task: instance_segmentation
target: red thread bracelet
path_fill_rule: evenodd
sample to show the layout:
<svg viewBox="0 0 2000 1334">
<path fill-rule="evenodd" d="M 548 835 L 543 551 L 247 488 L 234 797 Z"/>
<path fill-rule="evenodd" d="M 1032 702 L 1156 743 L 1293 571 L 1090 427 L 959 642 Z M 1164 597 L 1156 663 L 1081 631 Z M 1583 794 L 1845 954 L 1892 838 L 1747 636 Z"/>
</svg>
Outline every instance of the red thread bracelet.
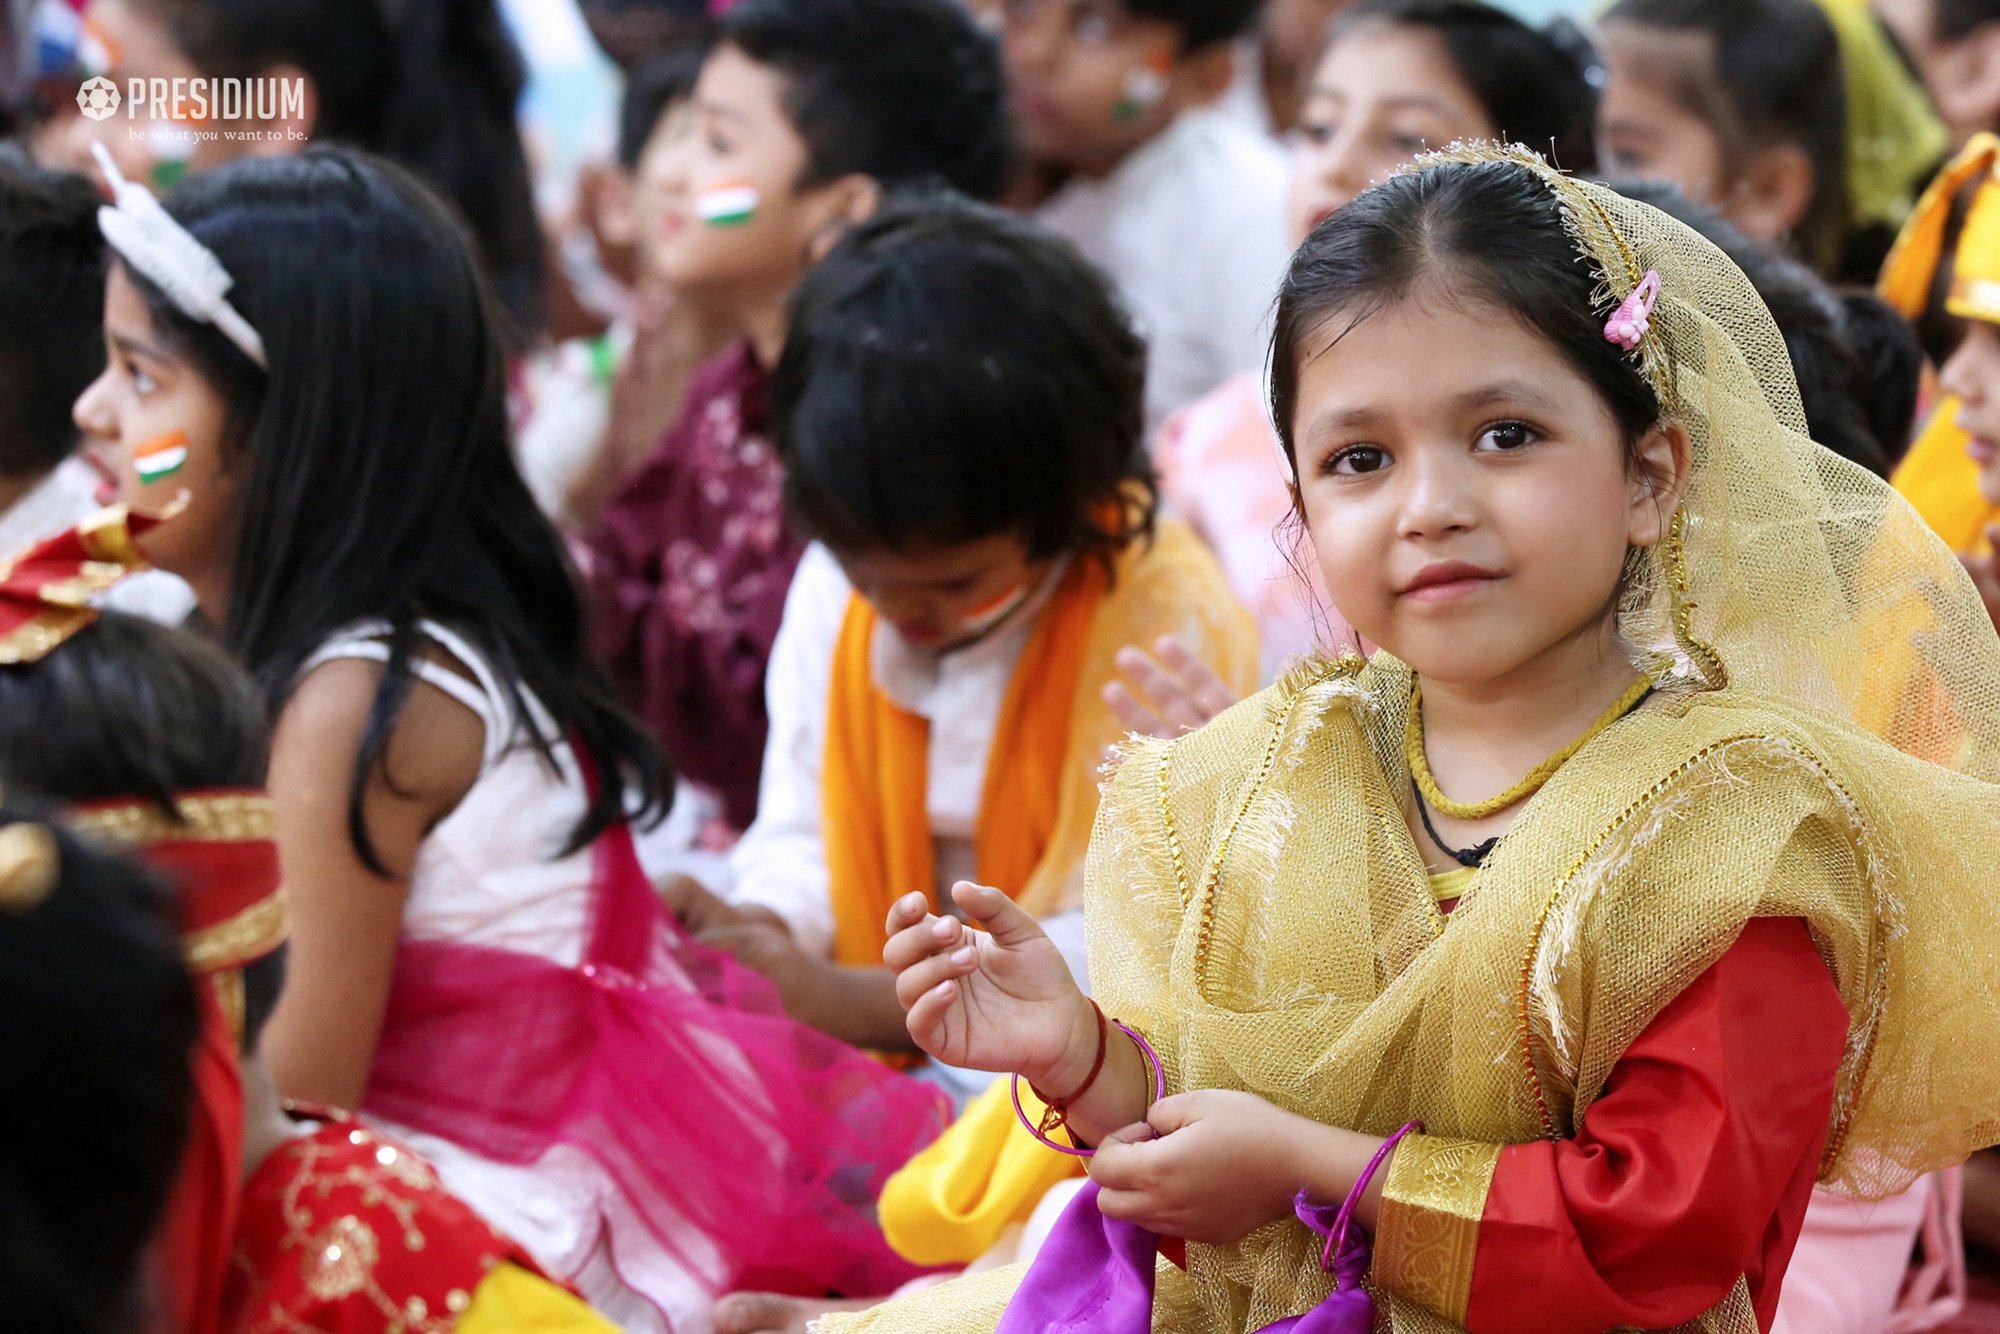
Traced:
<svg viewBox="0 0 2000 1334">
<path fill-rule="evenodd" d="M 1094 1000 L 1089 1000 L 1097 1019 L 1098 1041 L 1093 1063 L 1087 1076 L 1080 1086 L 1069 1095 L 1059 1098 L 1050 1098 L 1031 1083 L 1030 1088 L 1046 1106 L 1035 1132 L 1045 1140 L 1057 1128 L 1067 1129 L 1066 1113 L 1069 1106 L 1092 1087 L 1101 1072 L 1107 1056 L 1109 1024 L 1101 1008 Z"/>
</svg>

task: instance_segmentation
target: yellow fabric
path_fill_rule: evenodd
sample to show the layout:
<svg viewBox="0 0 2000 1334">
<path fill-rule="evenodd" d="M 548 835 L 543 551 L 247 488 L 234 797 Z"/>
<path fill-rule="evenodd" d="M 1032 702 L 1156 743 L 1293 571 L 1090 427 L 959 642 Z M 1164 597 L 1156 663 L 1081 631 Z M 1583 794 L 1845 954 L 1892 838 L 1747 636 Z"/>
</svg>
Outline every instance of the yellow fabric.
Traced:
<svg viewBox="0 0 2000 1334">
<path fill-rule="evenodd" d="M 1963 191 L 1984 177 L 1981 194 L 1990 191 L 1996 160 L 2000 160 L 2000 137 L 1984 131 L 1974 135 L 1925 189 L 1885 261 L 1878 285 L 1880 295 L 1909 319 L 1919 319 L 1928 308 L 1944 251 L 1946 234 L 1955 202 Z M 1969 272 L 1981 277 L 2000 277 L 2000 254 L 1972 253 L 1954 256 L 1958 263 L 1970 263 Z"/>
<path fill-rule="evenodd" d="M 1211 554 L 1182 522 L 1163 517 L 1151 542 L 1138 542 L 1119 555 L 1108 587 L 1096 561 L 1078 559 L 1047 607 L 1017 667 L 995 736 L 984 804 L 975 837 L 979 875 L 1039 915 L 1075 906 L 1081 896 L 1081 868 L 1096 808 L 1099 773 L 1105 753 L 1124 733 L 1100 692 L 1118 674 L 1113 657 L 1125 645 L 1151 645 L 1161 634 L 1177 634 L 1239 694 L 1256 688 L 1259 646 L 1254 623 L 1233 597 Z M 872 682 L 868 647 L 876 617 L 857 598 L 841 631 L 832 682 L 823 798 L 836 929 L 836 959 L 852 965 L 879 963 L 884 923 L 893 900 L 915 888 L 933 894 L 932 839 L 924 803 L 928 724 L 894 706 Z"/>
<path fill-rule="evenodd" d="M 1008 1080 L 1002 1079 L 972 1101 L 947 1131 L 888 1180 L 879 1201 L 879 1218 L 890 1245 L 906 1258 L 921 1265 L 968 1264 L 991 1249 L 1010 1223 L 1024 1223 L 1051 1186 L 1082 1171 L 1080 1160 L 1053 1152 L 1036 1141 L 1019 1123 L 1012 1106 Z M 1045 1106 L 1024 1083 L 1021 1090 L 1022 1105 L 1030 1118 L 1039 1118 Z"/>
<path fill-rule="evenodd" d="M 1893 44 L 1865 0 L 1818 0 L 1839 40 L 1847 105 L 1847 186 L 1849 213 L 1857 223 L 1900 227 L 1910 212 L 1913 200 L 1926 175 L 1948 152 L 1951 138 L 1920 82 Z"/>
<path fill-rule="evenodd" d="M 1393 1155 L 1385 1181 L 1374 1242 L 1372 1270 L 1375 1281 L 1455 1323 L 1463 1323 L 1469 1299 L 1480 1224 L 1501 1151 L 1498 1144 L 1413 1133 L 1405 1137 Z"/>
<path fill-rule="evenodd" d="M 1957 424 L 1958 401 L 1948 397 L 1939 402 L 1891 480 L 1934 532 L 1954 551 L 1966 554 L 1984 554 L 1991 550 L 1985 531 L 2000 520 L 2000 509 L 1986 501 L 1978 486 L 1978 468 L 1968 454 L 1968 436 Z"/>
<path fill-rule="evenodd" d="M 1759 916 L 1804 918 L 1851 1017 L 1819 1180 L 1836 1193 L 1878 1199 L 2000 1137 L 2000 891 L 1990 874 L 2000 815 L 2000 641 L 1959 564 L 1885 483 L 1809 442 L 1782 338 L 1739 270 L 1703 239 L 1655 210 L 1556 174 L 1538 159 L 1475 144 L 1418 163 L 1503 161 L 1542 180 L 1561 202 L 1580 252 L 1604 279 L 1606 309 L 1654 270 L 1663 285 L 1641 361 L 1669 416 L 1687 428 L 1694 455 L 1676 543 L 1635 558 L 1618 626 L 1639 667 L 1662 672 L 1659 692 L 1584 748 L 1526 805 L 1453 913 L 1440 915 L 1406 821 L 1408 669 L 1391 658 L 1307 666 L 1183 739 L 1133 744 L 1105 791 L 1087 868 L 1087 942 L 1098 999 L 1157 1047 L 1169 1090 L 1240 1088 L 1323 1123 L 1383 1136 L 1416 1119 L 1434 1136 L 1496 1146 L 1573 1136 L 1636 1035 Z M 1226 1246 L 1188 1245 L 1188 1271 L 1159 1267 L 1154 1328 L 1192 1334 L 1235 1334 L 1311 1308 L 1328 1292 L 1316 1236 L 1287 1219 Z M 1019 1275 L 1014 1269 L 942 1285 L 826 1330 L 991 1331 Z M 1871 725 L 1862 717 L 1876 659 L 1901 646 L 1881 613 L 1915 608 L 1931 620 L 1921 668 L 1942 709 Z M 1434 1334 L 1459 1326 L 1383 1278 L 1375 1272 L 1379 1332 Z M 1686 1330 L 1755 1334 L 1743 1283 Z"/>
<path fill-rule="evenodd" d="M 546 1279 L 510 1263 L 503 1263 L 490 1272 L 474 1291 L 470 1305 L 456 1323 L 456 1334 L 617 1334 L 618 1327 L 601 1317 L 579 1298 Z"/>
<path fill-rule="evenodd" d="M 1429 878 L 1430 889 L 1435 902 L 1442 904 L 1462 897 L 1476 873 L 1476 868 L 1463 867 L 1450 871 L 1431 874 Z"/>
</svg>

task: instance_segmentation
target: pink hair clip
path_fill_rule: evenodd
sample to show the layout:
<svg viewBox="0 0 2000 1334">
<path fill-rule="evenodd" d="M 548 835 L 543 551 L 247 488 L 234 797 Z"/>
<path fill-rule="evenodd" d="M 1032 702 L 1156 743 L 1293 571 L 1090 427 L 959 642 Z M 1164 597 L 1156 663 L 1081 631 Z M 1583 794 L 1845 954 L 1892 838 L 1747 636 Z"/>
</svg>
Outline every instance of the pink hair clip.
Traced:
<svg viewBox="0 0 2000 1334">
<path fill-rule="evenodd" d="M 1605 338 L 1628 351 L 1635 350 L 1650 329 L 1650 317 L 1660 292 L 1661 280 L 1657 270 L 1648 270 L 1639 283 L 1607 322 L 1604 329 Z"/>
</svg>

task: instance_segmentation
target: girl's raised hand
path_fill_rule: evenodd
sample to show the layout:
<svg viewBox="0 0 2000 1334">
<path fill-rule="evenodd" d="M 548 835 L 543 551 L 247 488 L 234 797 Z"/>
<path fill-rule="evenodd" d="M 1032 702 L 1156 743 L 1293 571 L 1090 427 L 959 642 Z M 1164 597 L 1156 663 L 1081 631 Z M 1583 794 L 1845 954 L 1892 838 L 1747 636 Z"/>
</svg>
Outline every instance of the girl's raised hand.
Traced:
<svg viewBox="0 0 2000 1334">
<path fill-rule="evenodd" d="M 883 960 L 896 974 L 897 995 L 906 1012 L 908 1029 L 918 1046 L 936 1059 L 955 1066 L 1019 1074 L 1041 1088 L 1069 1088 L 1082 1081 L 1084 1072 L 1070 1067 L 1092 1061 L 1098 1039 L 1097 1015 L 1078 987 L 1059 951 L 1032 917 L 997 890 L 963 881 L 953 886 L 953 899 L 969 919 L 987 929 L 973 932 L 955 917 L 930 914 L 923 895 L 909 894 L 893 905 Z"/>
</svg>

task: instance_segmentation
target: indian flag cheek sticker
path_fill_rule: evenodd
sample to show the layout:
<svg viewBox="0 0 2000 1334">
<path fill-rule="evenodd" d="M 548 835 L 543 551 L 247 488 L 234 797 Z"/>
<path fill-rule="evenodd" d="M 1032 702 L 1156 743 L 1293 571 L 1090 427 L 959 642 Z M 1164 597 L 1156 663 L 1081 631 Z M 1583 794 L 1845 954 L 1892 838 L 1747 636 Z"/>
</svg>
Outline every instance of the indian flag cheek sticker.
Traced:
<svg viewBox="0 0 2000 1334">
<path fill-rule="evenodd" d="M 744 182 L 730 182 L 701 191 L 695 201 L 697 215 L 708 225 L 716 227 L 730 227 L 743 225 L 751 220 L 760 201 L 759 193 L 754 186 Z"/>
<path fill-rule="evenodd" d="M 176 473 L 185 465 L 188 456 L 187 439 L 184 431 L 176 430 L 139 446 L 134 452 L 134 466 L 140 481 L 150 484 Z"/>
</svg>

